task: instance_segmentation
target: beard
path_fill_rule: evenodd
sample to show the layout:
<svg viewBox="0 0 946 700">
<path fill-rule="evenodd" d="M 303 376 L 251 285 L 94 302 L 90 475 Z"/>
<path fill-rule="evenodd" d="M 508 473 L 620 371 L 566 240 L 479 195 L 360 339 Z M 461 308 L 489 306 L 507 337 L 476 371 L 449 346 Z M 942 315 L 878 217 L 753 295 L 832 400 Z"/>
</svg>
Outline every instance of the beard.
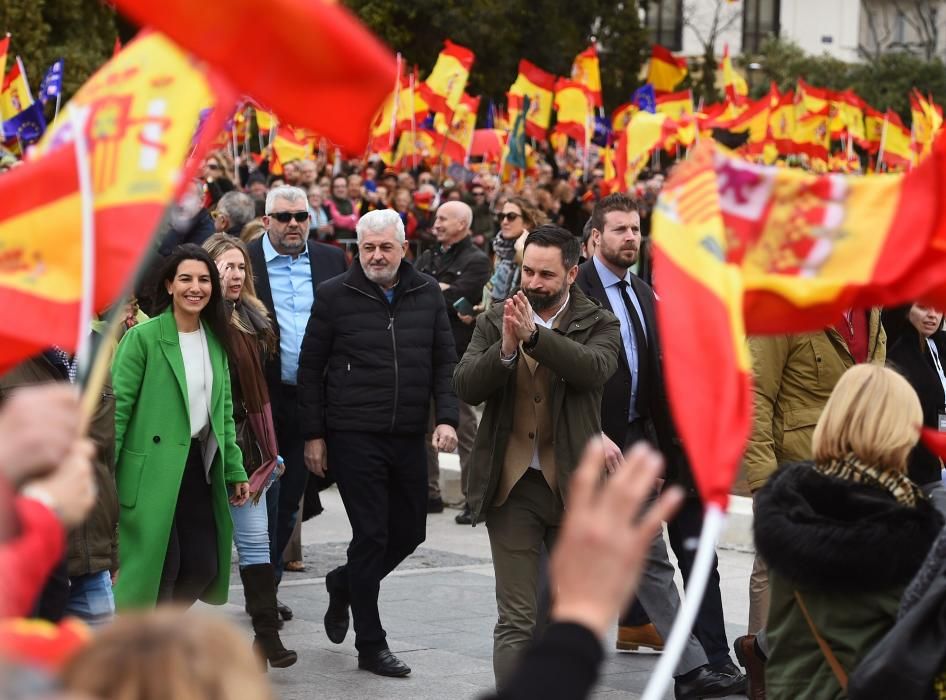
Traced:
<svg viewBox="0 0 946 700">
<path fill-rule="evenodd" d="M 387 266 L 383 268 L 374 268 L 367 265 L 363 265 L 363 270 L 367 278 L 372 282 L 384 288 L 388 288 L 393 284 L 397 277 L 399 269 L 399 265 L 391 266 Z"/>
<path fill-rule="evenodd" d="M 564 287 L 556 292 L 540 292 L 533 290 L 521 289 L 535 312 L 544 311 L 562 304 L 566 291 Z"/>
<path fill-rule="evenodd" d="M 639 253 L 639 248 L 610 248 L 602 245 L 599 249 L 602 255 L 607 262 L 617 267 L 626 269 L 631 267 L 637 261 Z"/>
</svg>

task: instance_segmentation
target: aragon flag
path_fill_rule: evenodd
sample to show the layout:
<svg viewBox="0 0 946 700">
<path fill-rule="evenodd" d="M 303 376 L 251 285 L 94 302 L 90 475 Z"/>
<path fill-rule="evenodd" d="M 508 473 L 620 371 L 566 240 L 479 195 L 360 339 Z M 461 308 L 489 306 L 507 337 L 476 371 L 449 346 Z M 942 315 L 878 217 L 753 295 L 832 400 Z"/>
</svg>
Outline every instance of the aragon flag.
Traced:
<svg viewBox="0 0 946 700">
<path fill-rule="evenodd" d="M 692 151 L 690 159 L 676 169 L 663 190 L 654 213 L 653 234 L 655 288 L 661 300 L 658 311 L 659 331 L 664 338 L 690 337 L 689 343 L 665 343 L 666 380 L 673 414 L 705 502 L 724 505 L 748 435 L 751 415 L 750 374 L 743 335 L 804 332 L 826 326 L 844 309 L 891 305 L 917 299 L 944 299 L 946 272 L 946 140 L 939 138 L 930 157 L 908 174 L 860 176 L 836 174 L 817 175 L 796 169 L 759 166 L 728 155 L 706 139 Z"/>
<path fill-rule="evenodd" d="M 160 30 L 186 50 L 209 63 L 243 93 L 275 112 L 284 122 L 316 131 L 349 153 L 363 152 L 374 116 L 396 79 L 396 57 L 341 4 L 315 0 L 269 0 L 263 6 L 256 0 L 162 0 L 115 0 L 114 5 L 138 24 Z"/>
<path fill-rule="evenodd" d="M 454 43 L 447 39 L 430 74 L 425 81 L 418 86 L 418 92 L 432 111 L 450 115 L 460 102 L 464 93 L 471 69 L 476 55 L 469 49 Z"/>
<path fill-rule="evenodd" d="M 235 103 L 235 94 L 161 34 L 151 33 L 132 42 L 81 87 L 25 164 L 0 178 L 0 309 L 5 310 L 0 337 L 0 369 L 52 345 L 74 351 L 79 334 L 79 308 L 82 295 L 82 220 L 83 206 L 72 124 L 76 114 L 83 125 L 89 160 L 89 181 L 94 209 L 95 261 L 94 311 L 99 311 L 116 301 L 137 266 L 169 201 L 186 185 L 215 134 L 219 132 Z M 209 104 L 215 107 L 195 148 L 191 141 L 200 114 Z"/>
</svg>

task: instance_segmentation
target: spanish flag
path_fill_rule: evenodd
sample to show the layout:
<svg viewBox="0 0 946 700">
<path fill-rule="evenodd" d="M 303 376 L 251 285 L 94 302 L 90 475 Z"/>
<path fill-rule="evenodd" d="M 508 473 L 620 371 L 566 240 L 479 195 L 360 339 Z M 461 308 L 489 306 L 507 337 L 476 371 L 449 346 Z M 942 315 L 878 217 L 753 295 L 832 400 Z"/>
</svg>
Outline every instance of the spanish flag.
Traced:
<svg viewBox="0 0 946 700">
<path fill-rule="evenodd" d="M 473 140 L 480 101 L 480 97 L 474 97 L 464 94 L 453 113 L 452 117 L 448 123 L 445 116 L 441 114 L 435 115 L 435 129 L 443 136 L 442 149 L 443 155 L 456 163 L 465 164 L 470 154 Z"/>
<path fill-rule="evenodd" d="M 780 96 L 777 103 L 771 107 L 769 119 L 769 139 L 780 154 L 790 154 L 794 148 L 793 139 L 796 119 L 794 103 L 794 92 L 790 90 Z"/>
<path fill-rule="evenodd" d="M 79 334 L 79 310 L 83 287 L 82 240 L 83 201 L 73 128 L 75 118 L 83 125 L 87 151 L 90 204 L 94 207 L 95 279 L 93 306 L 96 312 L 115 302 L 138 265 L 169 202 L 190 180 L 215 134 L 219 132 L 237 102 L 232 91 L 163 35 L 151 33 L 131 43 L 81 87 L 25 164 L 0 178 L 0 308 L 18 310 L 5 318 L 0 345 L 0 367 L 6 367 L 53 344 L 74 351 Z M 214 107 L 195 145 L 192 140 L 201 112 L 207 104 Z"/>
<path fill-rule="evenodd" d="M 518 114 L 522 109 L 525 97 L 529 97 L 529 107 L 526 115 L 525 128 L 526 135 L 536 139 L 544 139 L 550 124 L 553 105 L 553 97 L 556 80 L 555 76 L 543 70 L 523 58 L 519 64 L 519 72 L 516 80 L 510 88 L 507 94 L 510 120 L 515 123 Z"/>
<path fill-rule="evenodd" d="M 635 183 L 640 173 L 647 165 L 654 150 L 662 147 L 666 140 L 674 135 L 677 125 L 665 114 L 644 112 L 637 112 L 633 116 L 628 127 L 622 134 L 617 144 L 616 155 L 616 166 L 618 181 L 625 191 L 630 190 Z"/>
<path fill-rule="evenodd" d="M 400 137 L 393 161 L 393 167 L 403 170 L 413 169 L 419 164 L 436 156 L 441 137 L 433 132 L 425 129 L 418 129 L 413 134 L 409 131 L 403 132 Z"/>
<path fill-rule="evenodd" d="M 830 148 L 830 135 L 828 127 L 829 109 L 826 105 L 821 111 L 808 113 L 797 119 L 792 136 L 793 147 L 791 152 L 797 154 L 803 154 L 812 159 L 828 160 Z"/>
<path fill-rule="evenodd" d="M 0 78 L 6 75 L 6 62 L 9 51 L 10 35 L 8 32 L 3 38 L 0 38 Z"/>
<path fill-rule="evenodd" d="M 18 56 L 13 67 L 3 80 L 0 90 L 0 115 L 3 121 L 9 121 L 34 104 L 34 100 L 28 85 L 22 63 Z"/>
<path fill-rule="evenodd" d="M 410 128 L 412 123 L 417 124 L 423 122 L 429 112 L 428 106 L 417 90 L 411 90 L 411 75 L 401 75 L 398 87 L 385 102 L 373 125 L 369 147 L 374 152 L 379 152 L 389 151 L 398 133 Z"/>
<path fill-rule="evenodd" d="M 572 81 L 584 86 L 591 98 L 593 107 L 603 107 L 599 60 L 596 43 L 592 43 L 587 49 L 577 55 L 572 65 L 571 76 Z"/>
<path fill-rule="evenodd" d="M 864 106 L 864 138 L 860 145 L 866 150 L 871 153 L 876 153 L 878 150 L 882 141 L 885 121 L 885 115 L 876 110 L 868 105 Z"/>
<path fill-rule="evenodd" d="M 740 74 L 735 71 L 730 57 L 728 44 L 726 43 L 720 65 L 722 73 L 724 89 L 727 99 L 732 103 L 736 105 L 740 105 L 748 94 L 748 88 L 745 80 Z"/>
<path fill-rule="evenodd" d="M 667 388 L 673 414 L 704 502 L 725 506 L 750 428 L 752 403 L 745 334 L 801 333 L 826 326 L 845 309 L 887 306 L 943 293 L 946 267 L 946 140 L 937 140 L 930 158 L 906 175 L 853 176 L 837 174 L 816 175 L 797 169 L 758 166 L 728 155 L 709 141 L 702 141 L 667 181 L 653 214 L 654 284 L 661 301 L 658 316 L 659 331 L 664 338 L 690 337 L 691 343 L 668 343 L 664 352 Z"/>
<path fill-rule="evenodd" d="M 798 79 L 795 96 L 797 108 L 797 116 L 800 118 L 809 113 L 818 113 L 828 107 L 833 95 L 828 90 L 820 88 L 816 88 L 806 83 L 803 79 Z"/>
<path fill-rule="evenodd" d="M 272 109 L 284 122 L 316 131 L 349 153 L 363 152 L 375 114 L 397 78 L 396 57 L 341 4 L 316 0 L 268 0 L 263 8 L 257 0 L 116 0 L 112 4 L 138 24 L 160 30 L 186 50 L 209 63 L 242 93 Z"/>
<path fill-rule="evenodd" d="M 916 154 L 915 154 L 910 130 L 906 129 L 897 113 L 888 109 L 885 118 L 880 149 L 878 155 L 878 166 L 885 165 L 888 171 L 910 169 L 915 163 Z"/>
<path fill-rule="evenodd" d="M 611 119 L 611 123 L 612 131 L 616 133 L 624 132 L 629 124 L 633 113 L 637 111 L 637 107 L 632 103 L 625 103 L 617 107 L 612 114 Z"/>
<path fill-rule="evenodd" d="M 559 78 L 555 87 L 555 107 L 557 114 L 555 132 L 567 135 L 579 143 L 584 144 L 589 135 L 588 131 L 589 125 L 593 117 L 593 101 L 592 97 L 583 84 L 575 81 Z"/>
<path fill-rule="evenodd" d="M 498 129 L 475 129 L 470 151 L 471 157 L 481 157 L 484 163 L 488 162 L 497 163 L 501 160 L 506 132 Z"/>
<path fill-rule="evenodd" d="M 656 43 L 652 48 L 652 52 L 645 82 L 652 84 L 657 93 L 671 93 L 686 76 L 688 72 L 686 58 L 674 56 L 668 49 Z"/>
<path fill-rule="evenodd" d="M 831 103 L 836 112 L 830 124 L 832 139 L 840 139 L 844 134 L 858 142 L 862 142 L 865 136 L 864 125 L 864 102 L 854 91 L 848 90 L 834 95 Z"/>
<path fill-rule="evenodd" d="M 310 130 L 302 128 L 295 128 L 288 125 L 278 125 L 272 144 L 272 173 L 278 175 L 283 173 L 285 164 L 295 160 L 301 160 L 311 158 L 319 136 Z"/>
<path fill-rule="evenodd" d="M 657 95 L 656 100 L 656 112 L 666 114 L 673 119 L 678 120 L 685 114 L 694 115 L 694 109 L 692 91 L 686 90 L 681 92 Z"/>
<path fill-rule="evenodd" d="M 471 68 L 475 59 L 475 54 L 469 49 L 454 43 L 447 39 L 430 74 L 425 81 L 418 86 L 418 93 L 432 111 L 450 115 L 460 102 L 465 90 Z"/>
</svg>

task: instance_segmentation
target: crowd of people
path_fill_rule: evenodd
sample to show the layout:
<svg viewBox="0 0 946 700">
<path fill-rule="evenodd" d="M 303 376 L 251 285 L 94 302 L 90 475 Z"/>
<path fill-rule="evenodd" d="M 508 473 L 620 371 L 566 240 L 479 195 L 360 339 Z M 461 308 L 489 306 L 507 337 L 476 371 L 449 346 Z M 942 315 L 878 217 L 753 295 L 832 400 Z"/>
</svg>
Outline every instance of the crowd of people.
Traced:
<svg viewBox="0 0 946 700">
<path fill-rule="evenodd" d="M 389 649 L 377 601 L 383 580 L 425 540 L 427 514 L 444 511 L 437 454 L 459 451 L 463 488 L 456 523 L 487 526 L 495 576 L 497 613 L 492 657 L 498 698 L 578 698 L 591 693 L 603 653 L 602 641 L 616 623 L 618 650 L 662 649 L 681 604 L 667 542 L 685 582 L 692 572 L 704 511 L 668 408 L 660 344 L 689 340 L 659 338 L 648 254 L 650 215 L 664 175 L 645 172 L 635 193 L 607 193 L 601 168 L 577 177 L 573 154 L 546 151 L 532 173 L 513 185 L 491 173 L 426 167 L 399 173 L 376 161 L 291 160 L 274 174 L 267 163 L 215 151 L 168 220 L 135 294 L 94 325 L 112 367 L 87 430 L 79 407 L 76 358 L 54 347 L 0 377 L 0 481 L 10 506 L 0 533 L 2 644 L 8 688 L 58 687 L 98 698 L 269 697 L 260 668 L 286 668 L 299 660 L 279 636 L 294 613 L 278 596 L 284 570 L 306 566 L 293 544 L 301 521 L 322 512 L 319 491 L 336 484 L 353 531 L 345 562 L 326 575 L 325 635 L 341 645 L 352 627 L 359 668 L 382 676 L 405 677 L 412 670 Z M 757 406 L 744 466 L 752 496 L 757 550 L 750 582 L 749 630 L 729 644 L 716 561 L 674 675 L 674 697 L 880 698 L 879 687 L 895 688 L 904 662 L 903 635 L 920 642 L 910 667 L 917 698 L 936 697 L 946 656 L 941 633 L 920 634 L 917 611 L 939 611 L 943 600 L 943 518 L 946 506 L 940 459 L 919 442 L 920 426 L 946 432 L 943 313 L 917 304 L 894 309 L 849 310 L 821 332 L 749 338 Z M 227 602 L 234 545 L 258 665 L 238 633 L 210 617 L 184 624 L 182 608 Z M 41 634 L 66 636 L 70 616 L 96 627 L 91 639 L 79 634 L 54 660 L 47 649 L 30 655 L 13 621 L 36 617 L 55 625 Z"/>
</svg>

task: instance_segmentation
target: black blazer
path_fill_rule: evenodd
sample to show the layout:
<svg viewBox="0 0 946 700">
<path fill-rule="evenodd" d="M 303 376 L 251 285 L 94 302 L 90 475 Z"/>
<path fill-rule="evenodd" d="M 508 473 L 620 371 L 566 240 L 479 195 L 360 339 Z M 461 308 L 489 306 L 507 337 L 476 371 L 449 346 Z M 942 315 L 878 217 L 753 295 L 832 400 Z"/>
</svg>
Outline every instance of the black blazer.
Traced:
<svg viewBox="0 0 946 700">
<path fill-rule="evenodd" d="M 631 287 L 636 295 L 643 314 L 643 322 L 648 342 L 648 359 L 652 374 L 650 378 L 650 399 L 646 415 L 642 416 L 645 421 L 645 431 L 650 439 L 664 454 L 666 462 L 666 475 L 668 480 L 689 485 L 692 481 L 680 443 L 673 426 L 666 397 L 662 372 L 662 358 L 656 321 L 655 296 L 652 287 L 631 273 Z M 614 442 L 622 447 L 626 434 L 631 392 L 631 374 L 623 344 L 618 359 L 618 368 L 604 387 L 601 412 L 602 431 Z M 576 283 L 586 295 L 597 300 L 609 311 L 614 312 L 593 261 L 589 259 L 580 265 Z"/>
<path fill-rule="evenodd" d="M 281 377 L 281 360 L 278 341 L 280 331 L 275 309 L 263 247 L 262 236 L 248 244 L 248 248 L 257 295 L 269 312 L 273 321 L 273 328 L 277 338 L 276 352 L 265 360 L 264 371 L 270 395 L 271 402 L 275 405 L 280 395 Z M 314 299 L 316 288 L 320 283 L 345 272 L 347 268 L 346 258 L 342 249 L 308 239 L 307 245 L 312 276 L 313 294 Z"/>
</svg>

